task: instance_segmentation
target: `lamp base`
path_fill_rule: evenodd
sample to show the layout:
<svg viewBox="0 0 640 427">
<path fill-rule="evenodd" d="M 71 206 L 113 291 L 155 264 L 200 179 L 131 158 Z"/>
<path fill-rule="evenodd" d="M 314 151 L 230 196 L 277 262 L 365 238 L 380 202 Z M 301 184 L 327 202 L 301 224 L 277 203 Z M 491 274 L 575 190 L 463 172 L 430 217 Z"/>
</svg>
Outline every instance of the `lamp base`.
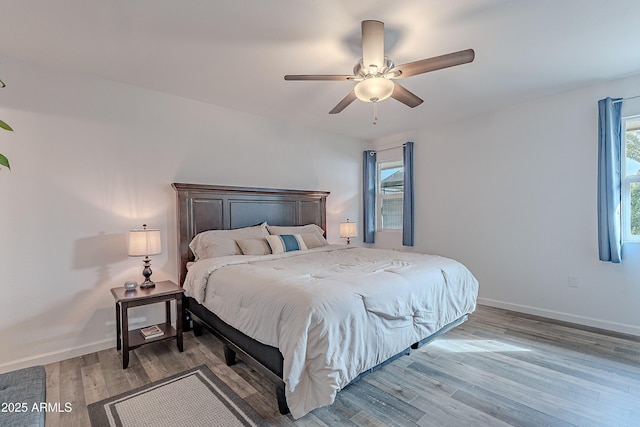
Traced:
<svg viewBox="0 0 640 427">
<path fill-rule="evenodd" d="M 155 287 L 155 283 L 149 279 L 152 273 L 152 271 L 150 267 L 150 259 L 147 255 L 143 260 L 144 267 L 143 274 L 144 278 L 145 276 L 145 281 L 140 285 L 140 289 L 147 289 Z"/>
<path fill-rule="evenodd" d="M 141 290 L 142 289 L 146 289 L 153 288 L 156 286 L 154 282 L 147 279 L 139 286 Z"/>
</svg>

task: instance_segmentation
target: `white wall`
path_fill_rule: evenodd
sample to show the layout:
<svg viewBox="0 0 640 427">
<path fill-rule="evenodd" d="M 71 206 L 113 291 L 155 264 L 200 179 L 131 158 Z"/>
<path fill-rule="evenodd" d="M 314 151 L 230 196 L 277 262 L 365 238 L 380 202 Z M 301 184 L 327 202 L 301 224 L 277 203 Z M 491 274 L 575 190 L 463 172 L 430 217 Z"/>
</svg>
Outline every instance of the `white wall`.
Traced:
<svg viewBox="0 0 640 427">
<path fill-rule="evenodd" d="M 109 288 L 119 286 L 128 278 L 142 279 L 142 260 L 126 256 L 127 231 L 146 223 L 162 231 L 163 254 L 152 257 L 153 279 L 177 279 L 175 196 L 170 184 L 176 182 L 325 190 L 332 192 L 328 200 L 328 240 L 340 243 L 337 223 L 347 217 L 357 217 L 360 209 L 360 168 L 362 141 L 298 127 L 189 100 L 91 78 L 46 70 L 7 58 L 0 58 L 0 72 L 8 87 L 0 91 L 0 118 L 10 124 L 16 132 L 0 132 L 0 152 L 10 157 L 12 171 L 0 171 L 0 265 L 2 292 L 0 303 L 0 371 L 52 361 L 115 346 L 115 309 Z M 132 314 L 135 322 L 154 322 L 162 313 L 162 307 L 136 309 Z"/>
<path fill-rule="evenodd" d="M 597 177 L 597 101 L 607 96 L 626 97 L 640 94 L 640 76 L 609 82 L 519 105 L 511 105 L 493 113 L 439 127 L 420 129 L 415 138 L 415 184 L 416 246 L 412 250 L 449 256 L 462 261 L 480 280 L 480 303 L 640 335 L 640 244 L 625 244 L 623 264 L 616 265 L 598 261 L 596 197 Z M 640 113 L 639 102 L 625 102 L 623 113 Z M 401 239 L 399 235 L 391 241 L 385 240 L 381 246 L 398 247 Z M 577 278 L 578 288 L 568 286 L 569 275 Z"/>
</svg>

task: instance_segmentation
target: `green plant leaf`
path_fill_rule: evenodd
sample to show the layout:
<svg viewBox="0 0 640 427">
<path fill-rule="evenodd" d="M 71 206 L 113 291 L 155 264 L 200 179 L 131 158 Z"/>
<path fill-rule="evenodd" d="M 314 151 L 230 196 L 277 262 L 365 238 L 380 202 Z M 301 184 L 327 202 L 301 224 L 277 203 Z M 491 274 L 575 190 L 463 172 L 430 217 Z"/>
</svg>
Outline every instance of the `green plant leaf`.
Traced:
<svg viewBox="0 0 640 427">
<path fill-rule="evenodd" d="M 2 128 L 8 131 L 13 131 L 13 130 L 8 124 L 1 120 L 0 121 L 0 128 Z"/>
<path fill-rule="evenodd" d="M 8 167 L 6 168 L 10 169 L 9 160 L 4 155 L 0 154 L 0 165 L 3 166 Z"/>
</svg>

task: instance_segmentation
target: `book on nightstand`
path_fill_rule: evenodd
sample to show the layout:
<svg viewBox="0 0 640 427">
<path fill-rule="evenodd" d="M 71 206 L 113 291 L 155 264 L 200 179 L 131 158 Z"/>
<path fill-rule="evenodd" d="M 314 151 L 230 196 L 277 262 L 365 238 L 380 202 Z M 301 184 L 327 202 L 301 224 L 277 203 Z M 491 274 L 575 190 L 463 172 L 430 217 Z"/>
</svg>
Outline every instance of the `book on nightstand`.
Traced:
<svg viewBox="0 0 640 427">
<path fill-rule="evenodd" d="M 147 339 L 153 338 L 164 335 L 164 333 L 157 325 L 153 325 L 142 329 L 140 331 L 144 338 Z"/>
</svg>

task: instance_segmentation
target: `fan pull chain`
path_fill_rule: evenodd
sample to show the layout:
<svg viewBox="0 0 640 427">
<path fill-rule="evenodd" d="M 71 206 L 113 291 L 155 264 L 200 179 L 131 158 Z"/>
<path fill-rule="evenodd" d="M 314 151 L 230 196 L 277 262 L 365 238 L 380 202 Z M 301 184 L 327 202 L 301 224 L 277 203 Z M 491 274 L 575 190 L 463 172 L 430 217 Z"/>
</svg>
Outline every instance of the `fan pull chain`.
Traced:
<svg viewBox="0 0 640 427">
<path fill-rule="evenodd" d="M 378 118 L 377 115 L 377 103 L 375 102 L 373 102 L 373 123 L 371 124 L 376 125 L 377 123 Z"/>
</svg>

